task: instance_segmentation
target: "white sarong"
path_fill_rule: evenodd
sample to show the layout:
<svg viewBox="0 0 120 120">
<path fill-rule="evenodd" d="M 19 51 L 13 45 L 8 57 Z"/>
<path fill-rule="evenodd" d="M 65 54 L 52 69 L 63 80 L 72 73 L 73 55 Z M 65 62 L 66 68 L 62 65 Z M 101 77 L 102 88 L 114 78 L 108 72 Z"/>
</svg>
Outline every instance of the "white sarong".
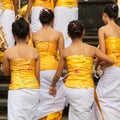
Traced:
<svg viewBox="0 0 120 120">
<path fill-rule="evenodd" d="M 4 33 L 8 44 L 8 48 L 10 48 L 14 46 L 15 42 L 12 32 L 12 24 L 15 20 L 15 12 L 12 10 L 5 10 L 0 18 L 0 24 L 2 27 L 3 33 Z"/>
<path fill-rule="evenodd" d="M 96 89 L 98 97 L 102 111 L 104 118 L 104 120 L 120 120 L 120 68 L 118 67 L 109 67 L 104 70 L 104 74 L 102 76 L 99 81 Z M 99 117 L 98 116 L 100 115 L 98 111 L 97 112 L 97 107 L 94 103 L 94 108 L 95 112 L 96 120 L 103 120 Z"/>
<path fill-rule="evenodd" d="M 8 120 L 37 120 L 35 116 L 37 106 L 39 102 L 39 89 L 20 89 L 18 90 L 9 90 L 8 93 Z"/>
<path fill-rule="evenodd" d="M 70 104 L 69 109 L 69 115 L 68 120 L 94 120 L 93 115 L 92 107 L 94 100 L 94 88 L 87 88 L 89 89 L 81 88 L 71 88 L 64 86 L 65 94 L 66 97 L 69 104 Z"/>
<path fill-rule="evenodd" d="M 42 24 L 41 24 L 39 19 L 40 11 L 45 7 L 37 6 L 32 8 L 31 21 L 31 26 L 32 32 L 36 32 L 37 31 L 41 28 L 42 28 Z"/>
<path fill-rule="evenodd" d="M 31 21 L 31 26 L 32 32 L 36 32 L 40 29 L 42 28 L 42 24 L 40 23 L 40 19 L 39 18 L 41 10 L 45 7 L 39 6 L 34 6 L 36 7 L 32 7 Z"/>
<path fill-rule="evenodd" d="M 118 14 L 118 18 L 120 18 L 120 4 L 118 4 L 119 9 Z"/>
<path fill-rule="evenodd" d="M 67 29 L 69 22 L 73 20 L 77 20 L 78 18 L 78 8 L 77 7 L 69 8 L 71 7 L 56 6 L 54 10 L 55 17 L 54 20 L 54 26 L 53 24 L 54 28 L 55 29 L 61 32 L 62 32 L 62 33 L 64 37 L 65 48 L 69 46 L 72 42 L 69 36 L 68 35 Z"/>
<path fill-rule="evenodd" d="M 54 76 L 56 72 L 56 70 L 43 70 L 45 71 L 40 71 L 40 101 L 37 111 L 36 115 L 38 118 L 39 119 L 44 117 L 51 113 L 57 112 L 63 110 L 65 105 L 65 99 L 63 87 L 63 81 L 61 80 L 58 81 L 56 85 L 56 88 L 57 92 L 55 96 L 50 95 L 49 92 L 50 86 Z"/>
</svg>

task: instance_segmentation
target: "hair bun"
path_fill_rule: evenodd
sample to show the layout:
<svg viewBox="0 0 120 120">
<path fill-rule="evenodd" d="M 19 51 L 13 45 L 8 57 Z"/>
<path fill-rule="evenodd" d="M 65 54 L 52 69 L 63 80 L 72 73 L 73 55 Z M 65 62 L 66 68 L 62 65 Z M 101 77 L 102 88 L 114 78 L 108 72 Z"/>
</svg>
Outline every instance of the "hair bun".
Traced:
<svg viewBox="0 0 120 120">
<path fill-rule="evenodd" d="M 48 9 L 42 9 L 42 12 L 41 10 L 40 15 L 44 17 L 48 17 L 49 16 L 49 12 Z"/>
</svg>

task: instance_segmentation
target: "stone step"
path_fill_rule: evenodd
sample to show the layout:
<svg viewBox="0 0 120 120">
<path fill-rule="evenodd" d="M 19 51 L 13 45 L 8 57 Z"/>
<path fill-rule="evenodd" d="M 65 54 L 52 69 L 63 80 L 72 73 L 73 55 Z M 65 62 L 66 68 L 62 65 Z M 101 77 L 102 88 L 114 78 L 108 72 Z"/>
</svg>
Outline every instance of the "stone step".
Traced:
<svg viewBox="0 0 120 120">
<path fill-rule="evenodd" d="M 2 83 L 4 84 L 0 84 L 0 89 L 3 88 L 8 88 L 9 84 Z"/>
<path fill-rule="evenodd" d="M 6 115 L 7 115 L 7 99 L 1 98 L 0 101 L 0 118 L 2 114 L 3 115 L 3 114 Z M 2 118 L 0 119 L 1 120 L 2 120 Z M 2 116 L 2 117 L 3 117 L 4 116 Z M 4 120 L 4 119 L 3 118 L 3 120 Z"/>
<path fill-rule="evenodd" d="M 7 100 L 8 90 L 8 84 L 0 84 L 0 98 L 6 98 Z"/>
<path fill-rule="evenodd" d="M 5 114 L 0 114 L 0 120 L 7 120 L 7 115 Z"/>
<path fill-rule="evenodd" d="M 7 107 L 7 99 L 1 98 L 0 101 L 0 109 L 3 107 Z"/>
<path fill-rule="evenodd" d="M 10 78 L 11 77 L 7 76 L 0 75 L 0 84 L 9 84 L 10 82 Z"/>
<path fill-rule="evenodd" d="M 97 46 L 98 46 L 98 37 L 96 36 L 84 36 L 83 39 L 84 42 L 90 45 Z"/>
</svg>

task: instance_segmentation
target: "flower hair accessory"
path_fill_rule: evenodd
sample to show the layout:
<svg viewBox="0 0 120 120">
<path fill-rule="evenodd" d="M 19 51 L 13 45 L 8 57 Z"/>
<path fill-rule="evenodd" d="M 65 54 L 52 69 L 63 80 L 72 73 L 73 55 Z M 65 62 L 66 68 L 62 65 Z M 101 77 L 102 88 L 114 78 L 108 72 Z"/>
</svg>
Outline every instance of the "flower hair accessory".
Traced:
<svg viewBox="0 0 120 120">
<path fill-rule="evenodd" d="M 112 6 L 113 11 L 116 5 L 112 5 Z"/>
<path fill-rule="evenodd" d="M 48 9 L 43 8 L 40 12 L 41 15 L 44 11 L 48 13 L 49 15 L 49 13 Z"/>
<path fill-rule="evenodd" d="M 73 23 L 73 28 L 77 28 L 75 27 L 79 26 L 75 23 Z"/>
</svg>

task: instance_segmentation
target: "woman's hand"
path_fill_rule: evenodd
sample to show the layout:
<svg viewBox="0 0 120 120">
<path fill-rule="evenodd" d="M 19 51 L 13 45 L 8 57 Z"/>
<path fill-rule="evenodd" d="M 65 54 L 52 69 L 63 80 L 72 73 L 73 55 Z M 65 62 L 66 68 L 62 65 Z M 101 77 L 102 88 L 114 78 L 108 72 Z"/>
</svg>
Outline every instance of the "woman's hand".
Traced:
<svg viewBox="0 0 120 120">
<path fill-rule="evenodd" d="M 49 95 L 50 94 L 54 96 L 56 95 L 56 88 L 54 87 L 50 87 L 49 91 Z"/>
<path fill-rule="evenodd" d="M 63 79 L 64 84 L 65 83 L 68 76 L 68 74 L 65 74 L 64 78 Z"/>
</svg>

